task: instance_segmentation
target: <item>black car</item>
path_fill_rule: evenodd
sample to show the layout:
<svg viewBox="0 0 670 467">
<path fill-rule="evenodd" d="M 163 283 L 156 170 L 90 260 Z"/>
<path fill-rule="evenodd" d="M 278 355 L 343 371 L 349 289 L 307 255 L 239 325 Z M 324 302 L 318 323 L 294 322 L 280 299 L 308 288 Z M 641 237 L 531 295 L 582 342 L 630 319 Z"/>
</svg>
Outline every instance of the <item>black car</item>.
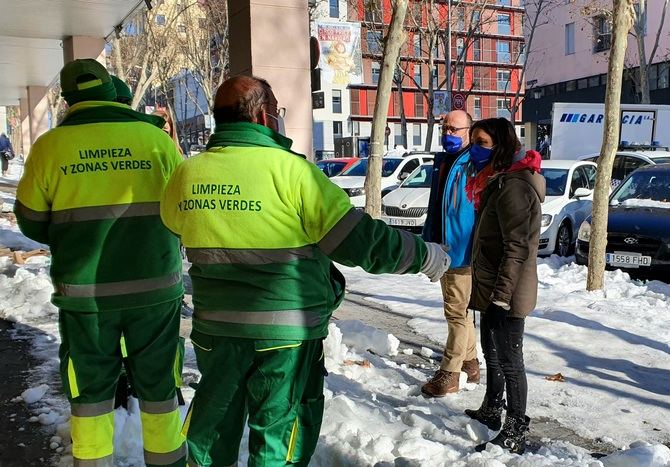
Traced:
<svg viewBox="0 0 670 467">
<path fill-rule="evenodd" d="M 608 222 L 608 235 L 606 251 L 606 262 L 608 269 L 619 268 L 638 278 L 655 278 L 670 282 L 670 164 L 646 166 L 635 171 L 619 185 L 611 195 Z M 583 265 L 587 264 L 591 226 L 590 216 L 580 227 L 576 247 L 576 262 Z"/>
</svg>

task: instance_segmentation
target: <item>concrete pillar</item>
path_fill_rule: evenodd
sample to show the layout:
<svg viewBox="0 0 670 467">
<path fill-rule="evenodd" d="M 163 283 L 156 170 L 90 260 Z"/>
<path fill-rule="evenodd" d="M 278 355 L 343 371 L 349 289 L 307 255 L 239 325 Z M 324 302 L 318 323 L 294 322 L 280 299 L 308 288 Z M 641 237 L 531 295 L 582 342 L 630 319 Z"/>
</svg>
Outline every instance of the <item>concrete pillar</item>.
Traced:
<svg viewBox="0 0 670 467">
<path fill-rule="evenodd" d="M 285 120 L 287 136 L 294 140 L 293 149 L 312 158 L 312 111 L 311 98 L 308 1 L 304 0 L 228 0 L 229 10 L 230 58 L 230 66 L 231 76 L 242 74 L 253 75 L 266 79 L 272 87 L 279 106 L 287 108 Z"/>
<path fill-rule="evenodd" d="M 104 52 L 105 46 L 105 42 L 104 38 L 81 36 L 68 36 L 63 41 L 63 55 L 64 63 L 67 63 L 76 59 L 87 58 L 94 58 L 105 66 L 105 56 Z"/>
<path fill-rule="evenodd" d="M 46 95 L 48 88 L 44 86 L 27 86 L 27 99 L 29 118 L 30 144 L 34 143 L 39 136 L 49 130 L 49 103 Z"/>
<path fill-rule="evenodd" d="M 30 134 L 30 115 L 28 101 L 27 97 L 23 97 L 19 99 L 20 108 L 19 106 L 21 125 L 21 141 L 22 147 L 20 150 L 26 157 L 30 150 L 31 143 Z M 15 150 L 20 151 L 16 147 Z"/>
</svg>

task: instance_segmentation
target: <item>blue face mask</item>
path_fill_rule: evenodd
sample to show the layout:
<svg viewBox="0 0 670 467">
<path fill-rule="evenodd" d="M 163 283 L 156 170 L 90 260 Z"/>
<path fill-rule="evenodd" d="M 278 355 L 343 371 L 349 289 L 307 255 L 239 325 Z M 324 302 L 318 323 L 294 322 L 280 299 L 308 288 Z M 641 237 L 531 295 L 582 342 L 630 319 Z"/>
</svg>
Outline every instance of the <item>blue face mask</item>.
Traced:
<svg viewBox="0 0 670 467">
<path fill-rule="evenodd" d="M 493 151 L 493 148 L 486 148 L 476 144 L 473 144 L 470 148 L 469 155 L 470 153 L 470 158 L 474 165 L 477 171 L 481 170 L 490 162 Z"/>
<path fill-rule="evenodd" d="M 448 134 L 442 135 L 442 145 L 445 151 L 450 154 L 454 154 L 460 150 L 462 146 L 462 138 L 460 137 Z"/>
</svg>

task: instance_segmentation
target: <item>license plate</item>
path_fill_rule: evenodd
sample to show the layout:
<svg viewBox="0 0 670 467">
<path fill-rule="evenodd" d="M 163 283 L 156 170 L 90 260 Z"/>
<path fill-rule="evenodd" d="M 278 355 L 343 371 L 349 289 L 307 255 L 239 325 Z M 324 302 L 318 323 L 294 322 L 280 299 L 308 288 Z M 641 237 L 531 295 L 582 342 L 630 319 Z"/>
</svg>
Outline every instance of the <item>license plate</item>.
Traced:
<svg viewBox="0 0 670 467">
<path fill-rule="evenodd" d="M 650 256 L 644 256 L 640 253 L 620 252 L 606 253 L 606 263 L 612 266 L 628 268 L 638 268 L 641 266 L 649 267 L 652 259 Z"/>
<path fill-rule="evenodd" d="M 416 219 L 412 219 L 398 218 L 389 217 L 388 220 L 389 225 L 402 226 L 417 226 L 417 221 Z"/>
</svg>

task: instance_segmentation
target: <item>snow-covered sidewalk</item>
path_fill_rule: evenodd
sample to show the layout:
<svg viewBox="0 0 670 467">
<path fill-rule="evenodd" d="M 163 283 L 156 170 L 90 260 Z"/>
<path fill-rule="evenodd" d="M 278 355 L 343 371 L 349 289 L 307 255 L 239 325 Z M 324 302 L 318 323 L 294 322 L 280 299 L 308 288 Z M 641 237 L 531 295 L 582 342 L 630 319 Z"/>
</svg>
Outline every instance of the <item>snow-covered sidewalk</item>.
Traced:
<svg viewBox="0 0 670 467">
<path fill-rule="evenodd" d="M 586 439 L 598 439 L 625 450 L 597 460 L 585 450 L 547 435 L 541 446 L 523 456 L 509 455 L 494 447 L 482 453 L 471 452 L 474 445 L 492 435 L 486 428 L 462 415 L 464 409 L 480 405 L 485 386 L 469 385 L 465 391 L 440 399 L 424 399 L 419 389 L 432 371 L 396 363 L 393 354 L 406 351 L 393 336 L 355 322 L 333 322 L 325 344 L 328 370 L 325 415 L 319 444 L 311 466 L 502 466 L 670 466 L 670 449 L 662 444 L 670 441 L 670 286 L 661 282 L 638 283 L 619 272 L 608 272 L 606 293 L 584 291 L 586 268 L 555 258 L 537 261 L 540 284 L 538 309 L 527 319 L 525 353 L 529 379 L 529 414 L 532 418 L 549 417 Z M 65 400 L 58 392 L 57 311 L 49 302 L 52 287 L 48 275 L 48 257 L 33 257 L 26 266 L 15 267 L 9 258 L 0 258 L 0 317 L 41 330 L 33 338 L 34 353 L 43 364 L 34 369 L 29 384 L 34 388 L 11 402 L 29 404 L 36 418 L 15 424 L 30 431 L 40 424 L 48 429 L 55 462 L 69 466 L 69 410 Z M 439 286 L 422 277 L 370 276 L 359 269 L 343 268 L 351 290 L 369 295 L 369 299 L 408 317 L 410 327 L 442 346 L 446 338 L 446 325 L 442 312 Z M 122 409 L 117 412 L 116 450 L 118 466 L 143 466 L 138 408 L 133 405 L 130 414 Z M 39 247 L 23 238 L 8 217 L 0 219 L 0 242 L 12 248 L 29 249 Z M 194 372 L 192 348 L 189 341 L 186 360 L 189 372 Z M 13 201 L 13 194 L 1 193 L 4 211 Z M 566 382 L 547 381 L 544 377 L 560 372 Z M 186 390 L 185 396 L 189 401 L 193 392 Z"/>
</svg>

